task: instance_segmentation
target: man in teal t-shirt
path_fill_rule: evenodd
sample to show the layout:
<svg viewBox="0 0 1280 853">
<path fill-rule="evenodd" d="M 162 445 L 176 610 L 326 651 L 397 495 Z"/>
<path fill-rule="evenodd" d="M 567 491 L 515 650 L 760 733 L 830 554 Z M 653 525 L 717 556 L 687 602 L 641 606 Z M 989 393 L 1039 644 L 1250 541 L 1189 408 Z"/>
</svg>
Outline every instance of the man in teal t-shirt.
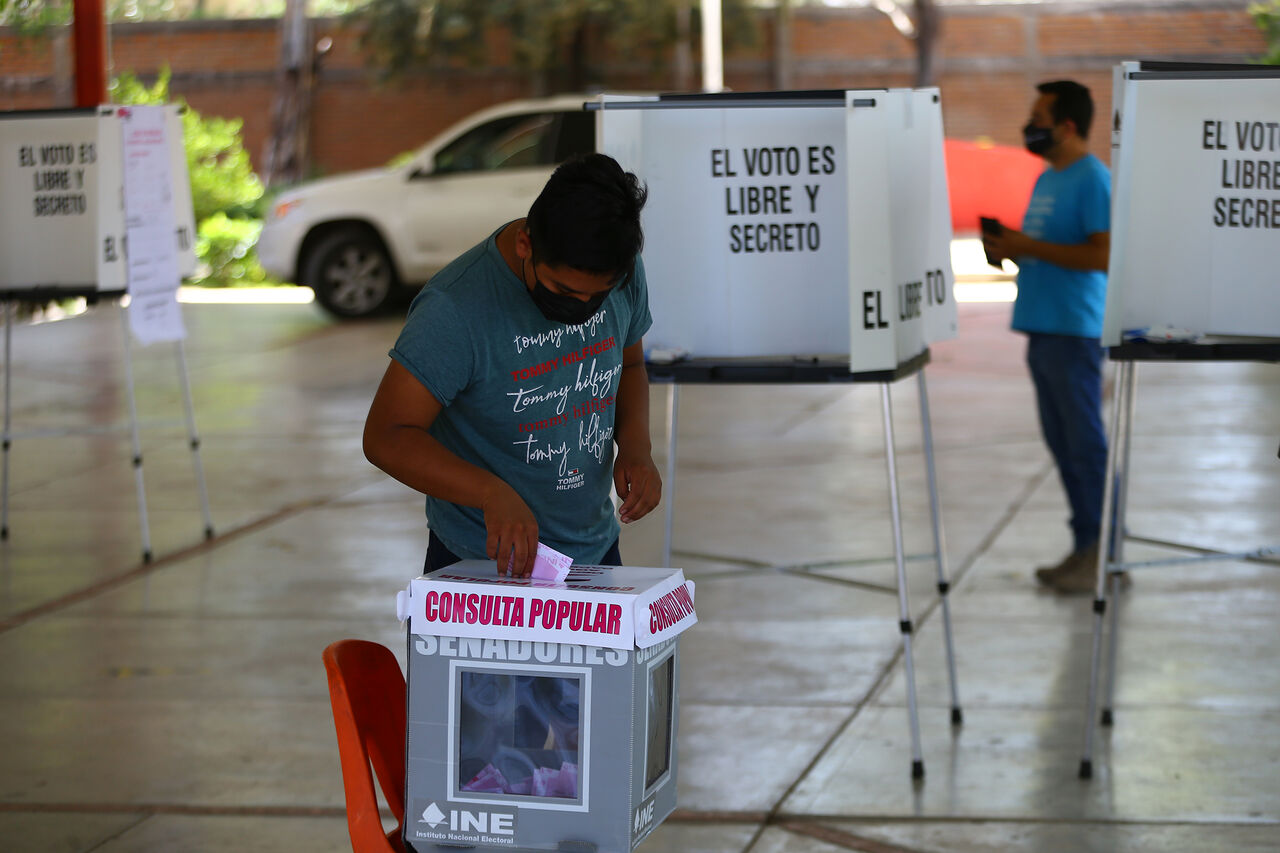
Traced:
<svg viewBox="0 0 1280 853">
<path fill-rule="evenodd" d="M 1036 391 L 1042 433 L 1056 463 L 1071 510 L 1072 550 L 1058 565 L 1036 570 L 1037 581 L 1062 593 L 1085 593 L 1095 588 L 1107 452 L 1101 414 L 1103 349 L 1100 344 L 1109 254 L 1110 208 L 1110 176 L 1105 166 L 1087 150 L 1087 137 L 1095 108 L 1088 89 L 1070 80 L 1040 84 L 1029 122 L 1023 129 L 1026 148 L 1049 164 L 1037 181 L 1020 231 L 1004 227 L 984 230 L 984 245 L 990 257 L 1014 259 L 1019 268 L 1012 327 L 1028 335 L 1027 361 Z"/>
<path fill-rule="evenodd" d="M 640 519 L 659 503 L 661 488 L 648 433 L 648 388 L 641 338 L 651 324 L 644 271 L 639 256 L 642 240 L 639 218 L 646 194 L 638 180 L 606 155 L 592 154 L 567 161 L 556 170 L 525 219 L 510 222 L 440 271 L 414 300 L 366 422 L 364 445 L 369 461 L 425 495 L 430 534 L 426 566 L 429 571 L 462 559 L 495 559 L 500 574 L 528 575 L 540 541 L 584 564 L 619 564 L 619 523 Z M 616 518 L 609 493 L 612 484 L 622 502 Z"/>
</svg>

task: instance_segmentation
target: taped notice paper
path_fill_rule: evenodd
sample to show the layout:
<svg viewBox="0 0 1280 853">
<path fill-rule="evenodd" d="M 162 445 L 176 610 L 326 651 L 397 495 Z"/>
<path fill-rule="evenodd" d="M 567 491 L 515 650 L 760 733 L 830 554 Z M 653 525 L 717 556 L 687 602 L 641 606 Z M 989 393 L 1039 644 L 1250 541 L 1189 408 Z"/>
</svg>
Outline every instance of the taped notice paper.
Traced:
<svg viewBox="0 0 1280 853">
<path fill-rule="evenodd" d="M 126 216 L 128 289 L 131 297 L 129 320 L 133 333 L 141 344 L 181 340 L 186 336 L 176 292 L 181 278 L 175 240 L 175 221 L 170 176 L 171 164 L 164 108 L 154 105 L 119 107 L 122 149 L 124 160 L 124 204 Z"/>
<path fill-rule="evenodd" d="M 569 572 L 573 559 L 539 542 L 531 577 L 556 583 L 563 583 Z M 508 564 L 508 573 L 512 570 L 514 562 L 514 554 Z"/>
</svg>

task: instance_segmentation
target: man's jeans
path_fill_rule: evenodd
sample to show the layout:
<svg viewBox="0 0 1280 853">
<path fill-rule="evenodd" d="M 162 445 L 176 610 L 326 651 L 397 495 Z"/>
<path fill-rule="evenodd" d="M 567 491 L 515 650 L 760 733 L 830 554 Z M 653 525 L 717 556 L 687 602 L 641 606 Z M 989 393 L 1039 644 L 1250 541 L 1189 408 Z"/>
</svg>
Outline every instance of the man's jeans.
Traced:
<svg viewBox="0 0 1280 853">
<path fill-rule="evenodd" d="M 1071 527 L 1076 551 L 1085 550 L 1099 539 L 1106 467 L 1107 449 L 1101 414 L 1103 348 L 1098 339 L 1073 336 L 1032 333 L 1028 336 L 1027 361 L 1036 391 L 1042 433 L 1057 466 L 1071 509 Z"/>
</svg>

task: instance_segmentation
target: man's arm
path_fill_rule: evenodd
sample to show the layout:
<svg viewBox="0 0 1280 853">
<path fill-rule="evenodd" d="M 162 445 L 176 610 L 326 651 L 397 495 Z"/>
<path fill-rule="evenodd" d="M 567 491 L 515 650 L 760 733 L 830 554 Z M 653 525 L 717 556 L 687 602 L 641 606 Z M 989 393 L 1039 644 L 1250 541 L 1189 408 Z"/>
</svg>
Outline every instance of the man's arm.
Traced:
<svg viewBox="0 0 1280 853">
<path fill-rule="evenodd" d="M 468 463 L 447 449 L 427 431 L 444 407 L 405 367 L 392 359 L 373 400 L 364 428 L 363 449 L 369 461 L 402 483 L 425 494 L 453 503 L 482 509 L 487 532 L 486 554 L 497 561 L 499 575 L 505 575 L 508 563 L 514 555 L 513 576 L 529 575 L 537 550 L 538 524 L 528 506 L 508 484 L 488 471 Z"/>
<path fill-rule="evenodd" d="M 1018 261 L 1020 257 L 1030 256 L 1068 269 L 1106 272 L 1108 268 L 1110 239 L 1109 232 L 1101 232 L 1089 235 L 1086 242 L 1081 244 L 1057 244 L 1034 239 L 1017 230 L 1005 227 L 1000 235 L 984 234 L 983 238 L 984 246 L 993 256 Z"/>
<path fill-rule="evenodd" d="M 614 478 L 616 493 L 623 502 L 619 509 L 619 519 L 628 524 L 645 516 L 658 505 L 661 497 L 661 477 L 652 459 L 649 429 L 649 390 L 643 352 L 643 341 L 638 342 L 624 349 L 615 416 L 615 439 L 618 450 L 614 466 Z"/>
</svg>

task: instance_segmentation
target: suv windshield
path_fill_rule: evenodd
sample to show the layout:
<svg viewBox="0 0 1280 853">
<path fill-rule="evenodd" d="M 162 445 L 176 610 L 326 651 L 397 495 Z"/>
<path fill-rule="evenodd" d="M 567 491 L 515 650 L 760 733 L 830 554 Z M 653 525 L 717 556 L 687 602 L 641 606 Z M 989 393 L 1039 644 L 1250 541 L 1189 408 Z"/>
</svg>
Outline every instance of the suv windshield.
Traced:
<svg viewBox="0 0 1280 853">
<path fill-rule="evenodd" d="M 472 129 L 448 144 L 436 154 L 434 173 L 438 175 L 467 172 L 552 166 L 575 154 L 594 150 L 594 118 L 585 112 L 543 113 L 508 116 L 491 121 Z"/>
</svg>

